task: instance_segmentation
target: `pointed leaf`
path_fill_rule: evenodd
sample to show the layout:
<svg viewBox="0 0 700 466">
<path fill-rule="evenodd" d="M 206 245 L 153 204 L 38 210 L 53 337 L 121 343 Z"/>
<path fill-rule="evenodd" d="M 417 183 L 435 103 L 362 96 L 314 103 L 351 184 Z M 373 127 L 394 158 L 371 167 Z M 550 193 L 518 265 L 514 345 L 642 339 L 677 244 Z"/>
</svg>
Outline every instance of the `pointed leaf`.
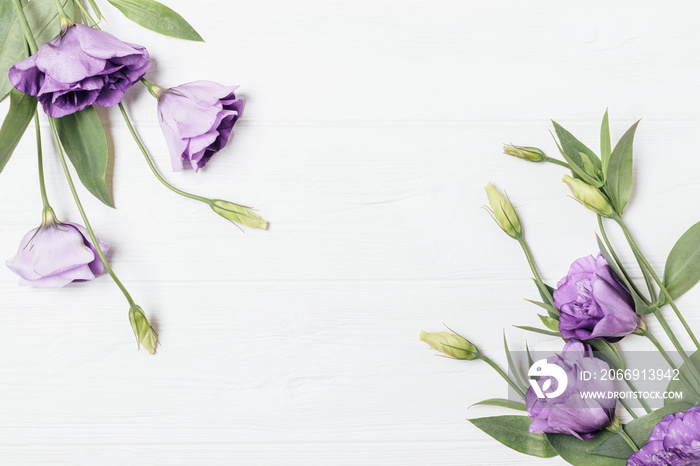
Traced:
<svg viewBox="0 0 700 466">
<path fill-rule="evenodd" d="M 544 325 L 551 330 L 557 332 L 559 332 L 559 320 L 555 319 L 548 316 L 539 315 L 538 313 L 538 316 Z"/>
<path fill-rule="evenodd" d="M 123 13 L 127 18 L 140 25 L 146 28 L 161 34 L 187 40 L 198 41 L 204 41 L 194 28 L 181 16 L 173 10 L 154 0 L 107 0 Z"/>
<path fill-rule="evenodd" d="M 558 310 L 552 305 L 541 302 L 536 301 L 527 299 L 525 299 L 526 301 L 531 303 L 547 311 L 550 316 L 554 315 L 558 317 Z M 552 317 L 553 320 L 559 320 L 555 317 Z"/>
<path fill-rule="evenodd" d="M 106 183 L 106 173 L 108 161 L 108 151 L 105 133 L 98 115 L 92 106 L 78 112 L 54 120 L 56 125 L 61 142 L 83 185 L 96 197 L 102 202 L 110 207 L 114 207 Z"/>
<path fill-rule="evenodd" d="M 626 459 L 613 458 L 601 456 L 592 452 L 611 437 L 618 435 L 607 430 L 603 430 L 593 438 L 588 440 L 580 440 L 573 436 L 565 434 L 546 434 L 551 445 L 558 454 L 566 461 L 575 466 L 626 466 Z"/>
<path fill-rule="evenodd" d="M 492 398 L 475 403 L 471 406 L 484 405 L 497 406 L 502 407 L 509 408 L 521 411 L 526 411 L 526 405 L 523 403 L 501 398 Z"/>
<path fill-rule="evenodd" d="M 550 336 L 561 337 L 561 334 L 558 332 L 527 326 L 520 326 L 514 325 L 515 328 L 518 328 L 523 330 L 546 335 Z"/>
<path fill-rule="evenodd" d="M 601 163 L 597 156 L 586 146 L 556 122 L 552 121 L 560 143 L 560 151 L 571 167 L 573 171 L 589 184 L 596 187 L 600 187 L 603 185 L 601 169 Z"/>
<path fill-rule="evenodd" d="M 518 386 L 525 391 L 529 388 L 524 384 L 517 368 L 512 358 L 507 342 L 506 336 L 504 330 L 503 336 L 504 346 L 508 364 L 510 372 L 515 380 Z"/>
<path fill-rule="evenodd" d="M 595 356 L 609 364 L 611 368 L 618 369 L 626 369 L 626 364 L 619 348 L 616 344 L 610 343 L 604 340 L 598 339 L 592 339 L 588 340 L 584 340 L 584 342 L 590 345 L 596 353 Z"/>
<path fill-rule="evenodd" d="M 611 156 L 611 140 L 609 127 L 608 114 L 608 110 L 606 109 L 602 122 L 601 127 L 601 162 L 604 179 L 607 179 L 607 174 L 609 161 Z"/>
<path fill-rule="evenodd" d="M 557 456 L 556 452 L 553 450 L 544 434 L 534 434 L 529 432 L 530 418 L 523 416 L 514 416 L 501 416 L 471 419 L 469 421 L 483 431 L 506 446 L 524 454 L 543 458 L 547 458 Z"/>
<path fill-rule="evenodd" d="M 9 110 L 0 130 L 0 173 L 2 171 L 9 160 L 31 121 L 36 111 L 37 105 L 37 100 L 33 97 L 24 94 L 13 88 L 10 92 L 11 97 Z"/>
<path fill-rule="evenodd" d="M 700 279 L 700 221 L 687 230 L 676 243 L 672 249 L 666 262 L 663 282 L 671 297 L 675 299 L 683 294 L 694 286 Z"/>
<path fill-rule="evenodd" d="M 24 39 L 17 19 L 12 8 L 12 1 L 2 0 L 0 8 L 0 20 L 3 24 L 0 28 L 0 100 L 4 99 L 12 87 L 9 81 L 8 74 L 9 68 L 26 57 Z M 53 39 L 60 31 L 59 17 L 54 0 L 33 0 L 24 6 L 24 11 L 36 41 L 40 45 Z M 74 5 L 73 0 L 61 0 L 67 15 L 72 18 L 74 17 Z M 11 11 L 11 16 L 7 17 L 8 11 L 8 6 Z"/>
<path fill-rule="evenodd" d="M 636 121 L 628 130 L 617 143 L 611 155 L 607 170 L 607 175 L 606 182 L 611 201 L 618 215 L 622 215 L 623 211 L 629 200 L 633 189 L 633 143 L 634 137 L 639 121 Z"/>
</svg>

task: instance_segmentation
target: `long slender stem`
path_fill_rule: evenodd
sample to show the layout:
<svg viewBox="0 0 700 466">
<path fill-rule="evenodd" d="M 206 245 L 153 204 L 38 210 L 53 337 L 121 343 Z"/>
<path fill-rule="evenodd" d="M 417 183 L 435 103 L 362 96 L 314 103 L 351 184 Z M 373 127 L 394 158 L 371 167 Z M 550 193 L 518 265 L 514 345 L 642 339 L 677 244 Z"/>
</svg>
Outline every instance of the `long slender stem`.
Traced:
<svg viewBox="0 0 700 466">
<path fill-rule="evenodd" d="M 49 122 L 56 147 L 68 184 L 91 240 L 105 269 L 122 292 L 129 303 L 130 307 L 134 307 L 135 303 L 131 296 L 116 275 L 109 264 L 99 244 L 99 242 L 91 226 L 75 188 L 60 142 L 53 118 L 49 117 Z"/>
<path fill-rule="evenodd" d="M 623 266 L 612 245 L 607 236 L 606 229 L 605 231 L 603 220 L 601 215 L 597 215 L 598 222 L 600 231 L 608 250 L 617 264 L 619 265 L 621 271 L 628 282 L 639 297 L 642 298 L 647 305 L 651 305 L 651 301 L 647 300 L 645 296 L 639 291 L 634 282 Z"/>
<path fill-rule="evenodd" d="M 42 147 L 40 126 L 38 114 L 36 111 L 34 117 L 36 139 L 37 143 L 37 152 L 38 164 L 39 180 L 41 196 L 43 204 L 43 209 L 49 209 L 50 207 L 47 196 L 44 177 L 43 162 L 43 154 Z"/>
<path fill-rule="evenodd" d="M 183 191 L 171 185 L 162 177 L 153 163 L 146 149 L 142 143 L 131 123 L 129 118 L 122 103 L 117 104 L 132 136 L 143 155 L 151 170 L 158 180 L 169 189 L 182 196 L 202 202 L 206 204 L 210 204 L 210 200 L 204 197 Z"/>
<path fill-rule="evenodd" d="M 678 369 L 678 368 L 674 361 L 670 357 L 666 351 L 660 343 L 652 333 L 647 330 L 642 334 L 650 340 L 650 341 L 662 355 L 672 369 Z"/>
<path fill-rule="evenodd" d="M 523 236 L 521 236 L 517 239 L 523 250 L 531 270 L 533 274 L 535 279 L 543 293 L 549 298 L 550 303 L 553 303 L 553 297 L 551 293 L 542 279 L 537 268 L 530 250 Z"/>
<path fill-rule="evenodd" d="M 30 28 L 29 24 L 25 15 L 21 4 L 19 0 L 12 0 L 21 29 L 25 39 L 29 46 L 31 54 L 35 54 L 38 49 L 37 45 Z"/>
<path fill-rule="evenodd" d="M 83 16 L 85 18 L 89 20 L 91 24 L 91 27 L 98 29 L 97 25 L 97 21 L 93 18 L 89 12 L 82 3 L 82 1 L 80 0 L 75 0 L 74 4 L 75 3 Z"/>
<path fill-rule="evenodd" d="M 640 397 L 638 400 L 640 404 L 647 414 L 652 412 L 652 410 L 648 404 L 644 399 Z M 632 381 L 626 378 L 625 379 L 626 385 L 629 387 L 632 392 L 639 393 L 639 392 L 636 387 Z"/>
<path fill-rule="evenodd" d="M 515 391 L 519 395 L 525 400 L 525 394 L 519 386 L 512 380 L 508 376 L 495 362 L 483 354 L 479 354 L 478 358 L 482 360 L 491 366 Z"/>
<path fill-rule="evenodd" d="M 625 400 L 621 398 L 618 400 L 620 403 L 630 415 L 633 419 L 637 419 L 639 417 L 638 416 Z M 647 411 L 648 414 L 651 411 Z"/>
<path fill-rule="evenodd" d="M 656 283 L 659 287 L 667 302 L 670 304 L 676 315 L 689 335 L 698 350 L 700 350 L 700 343 L 692 330 L 678 308 L 663 282 L 656 273 L 651 265 L 641 252 L 625 223 L 620 217 L 615 217 L 615 219 L 620 226 L 626 238 L 637 258 L 649 272 Z"/>
<path fill-rule="evenodd" d="M 544 156 L 543 160 L 566 168 L 571 170 L 571 166 L 567 163 L 563 161 L 561 161 L 557 159 L 551 158 L 547 156 Z"/>
</svg>

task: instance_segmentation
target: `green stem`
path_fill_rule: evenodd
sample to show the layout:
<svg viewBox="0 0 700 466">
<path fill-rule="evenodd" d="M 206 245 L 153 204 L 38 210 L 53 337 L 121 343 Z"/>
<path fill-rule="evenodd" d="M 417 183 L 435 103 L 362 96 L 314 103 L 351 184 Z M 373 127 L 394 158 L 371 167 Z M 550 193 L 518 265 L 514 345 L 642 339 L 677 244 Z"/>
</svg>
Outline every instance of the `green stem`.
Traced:
<svg viewBox="0 0 700 466">
<path fill-rule="evenodd" d="M 642 335 L 648 338 L 650 341 L 662 355 L 672 369 L 679 369 L 674 362 L 670 357 L 663 347 L 653 334 L 646 329 Z"/>
<path fill-rule="evenodd" d="M 639 450 L 638 446 L 634 442 L 624 430 L 624 428 L 616 418 L 608 429 L 620 435 L 624 440 L 635 452 Z"/>
<path fill-rule="evenodd" d="M 65 33 L 66 28 L 73 24 L 70 19 L 66 13 L 60 0 L 54 0 L 55 6 L 60 15 L 61 33 Z M 78 0 L 73 3 L 80 3 L 80 0 Z"/>
<path fill-rule="evenodd" d="M 37 45 L 26 17 L 23 10 L 22 6 L 19 0 L 12 0 L 14 5 L 16 14 L 24 37 L 30 49 L 30 53 L 34 55 L 38 49 Z"/>
<path fill-rule="evenodd" d="M 533 274 L 535 279 L 543 293 L 549 298 L 550 304 L 553 303 L 553 297 L 551 293 L 542 279 L 537 268 L 530 250 L 523 236 L 517 237 L 517 239 L 523 250 L 531 270 Z"/>
<path fill-rule="evenodd" d="M 70 189 L 76 204 L 87 230 L 92 243 L 105 269 L 122 292 L 129 303 L 130 307 L 134 307 L 135 303 L 131 296 L 116 275 L 109 264 L 99 244 L 99 242 L 91 226 L 78 195 L 71 177 L 60 142 L 53 118 L 49 117 L 49 123 L 60 160 L 64 172 Z"/>
<path fill-rule="evenodd" d="M 651 265 L 642 253 L 632 236 L 629 230 L 621 217 L 617 216 L 614 218 L 621 228 L 630 246 L 634 252 L 637 259 L 648 271 L 651 275 L 675 313 L 698 350 L 700 350 L 700 343 L 692 330 L 680 312 L 673 299 L 662 281 L 656 273 Z"/>
<path fill-rule="evenodd" d="M 38 114 L 36 111 L 34 117 L 36 139 L 37 143 L 38 170 L 39 174 L 39 180 L 41 196 L 43 204 L 43 207 L 45 210 L 50 208 L 45 185 L 43 165 L 43 154 L 42 147 L 40 126 Z"/>
<path fill-rule="evenodd" d="M 525 400 L 525 394 L 519 386 L 512 380 L 508 376 L 495 362 L 483 354 L 479 354 L 478 358 L 490 365 L 511 387 L 517 393 Z"/>
<path fill-rule="evenodd" d="M 209 205 L 211 204 L 211 200 L 207 198 L 183 191 L 171 185 L 162 177 L 153 163 L 147 151 L 135 131 L 122 103 L 117 104 L 132 136 L 143 155 L 151 170 L 158 180 L 166 187 L 172 191 L 182 196 L 202 202 Z"/>
<path fill-rule="evenodd" d="M 619 401 L 622 406 L 623 406 L 633 419 L 637 419 L 638 417 L 637 415 L 629 405 L 626 401 L 620 398 L 618 401 Z M 648 413 L 651 411 L 645 411 Z M 641 398 L 640 401 L 641 403 Z"/>
<path fill-rule="evenodd" d="M 92 16 L 82 3 L 82 1 L 80 0 L 75 0 L 74 4 L 75 3 L 83 16 L 85 18 L 89 20 L 91 27 L 98 29 L 97 22 Z M 55 0 L 58 1 L 60 0 Z"/>
<path fill-rule="evenodd" d="M 571 170 L 571 166 L 567 163 L 563 161 L 561 161 L 557 159 L 551 158 L 547 156 L 544 156 L 543 159 L 544 161 L 558 165 L 566 168 L 570 170 Z"/>
<path fill-rule="evenodd" d="M 597 215 L 598 222 L 600 231 L 608 250 L 619 267 L 624 276 L 633 289 L 636 293 L 645 303 L 645 304 L 649 305 L 652 303 L 646 299 L 636 286 L 634 282 L 623 266 L 609 240 L 606 233 L 601 215 Z M 652 300 L 654 295 L 652 293 Z"/>
<path fill-rule="evenodd" d="M 652 412 L 652 410 L 648 404 L 644 399 L 640 397 L 638 400 L 640 404 L 647 414 Z M 625 379 L 626 384 L 630 389 L 632 392 L 637 393 L 639 392 L 636 387 L 631 380 L 627 379 Z M 624 400 L 620 400 L 621 402 Z"/>
</svg>

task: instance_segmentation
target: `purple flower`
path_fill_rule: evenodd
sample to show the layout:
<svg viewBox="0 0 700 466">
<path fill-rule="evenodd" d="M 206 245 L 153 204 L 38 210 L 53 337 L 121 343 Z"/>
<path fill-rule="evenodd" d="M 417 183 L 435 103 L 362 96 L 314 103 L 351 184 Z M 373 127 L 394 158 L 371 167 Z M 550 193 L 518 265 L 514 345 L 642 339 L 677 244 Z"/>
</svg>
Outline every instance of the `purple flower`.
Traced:
<svg viewBox="0 0 700 466">
<path fill-rule="evenodd" d="M 59 36 L 52 41 L 41 45 L 37 53 L 11 67 L 9 73 L 9 78 L 14 87 L 26 94 L 37 97 L 47 115 L 58 118 L 79 111 L 93 104 L 104 107 L 114 106 L 120 102 L 127 91 L 144 75 L 151 65 L 147 50 L 139 45 L 125 43 L 108 33 L 80 24 L 76 24 L 68 28 L 64 36 Z"/>
<path fill-rule="evenodd" d="M 532 387 L 526 392 L 526 404 L 528 413 L 533 419 L 528 430 L 533 433 L 558 433 L 572 435 L 580 439 L 591 439 L 598 431 L 610 424 L 614 415 L 616 400 L 611 394 L 615 388 L 612 380 L 583 380 L 585 373 L 597 374 L 604 370 L 609 370 L 608 364 L 601 360 L 593 357 L 591 346 L 576 340 L 570 340 L 564 347 L 562 353 L 548 358 L 543 373 L 552 364 L 562 369 L 566 385 L 561 394 L 550 399 L 547 394 L 554 395 L 559 389 L 559 382 L 556 378 L 544 377 L 532 382 L 537 384 L 544 397 L 540 398 Z M 539 362 L 534 364 L 533 368 L 538 366 Z"/>
<path fill-rule="evenodd" d="M 628 459 L 627 466 L 667 466 L 700 465 L 700 406 L 694 406 L 683 412 L 679 412 L 666 415 L 654 428 L 649 438 L 649 442 L 637 452 Z"/>
<path fill-rule="evenodd" d="M 104 268 L 95 248 L 89 239 L 88 233 L 83 226 L 73 223 L 61 223 L 54 220 L 52 215 L 47 222 L 46 219 L 41 226 L 30 231 L 23 237 L 15 257 L 5 262 L 9 269 L 20 277 L 19 285 L 46 288 L 55 288 L 62 287 L 74 281 L 82 281 L 91 280 L 103 273 Z M 100 241 L 99 245 L 103 252 L 107 251 L 110 245 Z"/>
<path fill-rule="evenodd" d="M 564 339 L 576 338 L 582 340 L 589 339 L 603 339 L 612 343 L 633 332 L 637 327 L 639 320 L 634 308 L 634 303 L 629 291 L 617 278 L 603 256 L 599 254 L 597 258 L 589 256 L 578 259 L 571 266 L 567 275 L 558 284 L 553 294 L 554 304 L 560 311 L 559 329 Z"/>
<path fill-rule="evenodd" d="M 158 112 L 160 124 L 170 152 L 174 171 L 182 171 L 183 161 L 189 162 L 196 172 L 205 165 L 211 157 L 226 145 L 234 124 L 241 114 L 244 106 L 243 100 L 236 98 L 234 92 L 239 86 L 225 86 L 209 81 L 196 81 L 159 92 Z"/>
</svg>

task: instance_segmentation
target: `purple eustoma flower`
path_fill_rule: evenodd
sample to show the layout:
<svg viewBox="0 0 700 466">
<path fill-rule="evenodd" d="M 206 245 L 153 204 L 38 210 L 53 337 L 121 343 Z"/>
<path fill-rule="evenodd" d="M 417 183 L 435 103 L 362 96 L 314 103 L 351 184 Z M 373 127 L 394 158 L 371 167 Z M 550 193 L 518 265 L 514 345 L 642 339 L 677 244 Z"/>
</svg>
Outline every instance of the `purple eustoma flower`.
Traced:
<svg viewBox="0 0 700 466">
<path fill-rule="evenodd" d="M 188 163 L 197 171 L 205 165 L 211 157 L 226 145 L 233 127 L 243 110 L 244 104 L 243 100 L 236 98 L 234 92 L 239 86 L 225 86 L 211 81 L 196 81 L 171 88 L 158 90 L 158 110 L 160 125 L 170 152 L 174 171 L 182 171 L 183 161 Z"/>
<path fill-rule="evenodd" d="M 584 380 L 583 373 L 599 374 L 602 370 L 609 371 L 609 365 L 603 361 L 594 357 L 590 346 L 576 340 L 569 340 L 560 354 L 547 358 L 547 364 L 557 365 L 566 375 L 566 386 L 562 393 L 552 399 L 545 396 L 549 394 L 555 394 L 559 388 L 559 380 L 545 376 L 536 382 L 545 397 L 540 399 L 531 386 L 527 391 L 526 396 L 527 413 L 533 418 L 529 428 L 531 433 L 555 433 L 568 434 L 584 440 L 594 437 L 598 431 L 610 424 L 614 415 L 616 400 L 612 394 L 614 387 L 612 380 Z M 552 381 L 548 388 L 548 380 Z"/>
<path fill-rule="evenodd" d="M 563 338 L 568 339 L 575 338 L 583 340 L 588 339 L 603 339 L 612 343 L 635 331 L 639 322 L 639 318 L 635 311 L 633 300 L 629 291 L 618 279 L 605 259 L 600 253 L 597 257 L 589 256 L 578 259 L 571 266 L 567 275 L 558 284 L 553 294 L 554 305 L 560 310 L 559 329 Z"/>
<path fill-rule="evenodd" d="M 9 73 L 9 78 L 14 87 L 26 94 L 37 97 L 47 115 L 57 118 L 74 113 L 93 104 L 104 107 L 114 106 L 120 102 L 127 91 L 146 73 L 151 64 L 147 50 L 139 45 L 125 43 L 108 33 L 80 24 L 75 24 L 67 29 L 66 33 L 47 43 L 42 44 L 37 53 L 11 67 Z"/>
<path fill-rule="evenodd" d="M 82 226 L 74 223 L 62 223 L 55 221 L 51 214 L 49 221 L 45 220 L 41 226 L 30 231 L 23 237 L 15 257 L 5 262 L 9 269 L 20 277 L 19 285 L 46 288 L 55 288 L 62 287 L 74 281 L 84 281 L 91 280 L 103 273 L 104 268 L 95 248 L 89 239 L 88 231 Z M 99 245 L 103 252 L 108 251 L 109 245 L 100 241 Z"/>
<path fill-rule="evenodd" d="M 665 466 L 700 465 L 700 406 L 694 406 L 683 412 L 679 412 L 666 415 L 654 428 L 649 438 L 649 442 L 637 452 L 628 459 L 627 466 Z"/>
</svg>

